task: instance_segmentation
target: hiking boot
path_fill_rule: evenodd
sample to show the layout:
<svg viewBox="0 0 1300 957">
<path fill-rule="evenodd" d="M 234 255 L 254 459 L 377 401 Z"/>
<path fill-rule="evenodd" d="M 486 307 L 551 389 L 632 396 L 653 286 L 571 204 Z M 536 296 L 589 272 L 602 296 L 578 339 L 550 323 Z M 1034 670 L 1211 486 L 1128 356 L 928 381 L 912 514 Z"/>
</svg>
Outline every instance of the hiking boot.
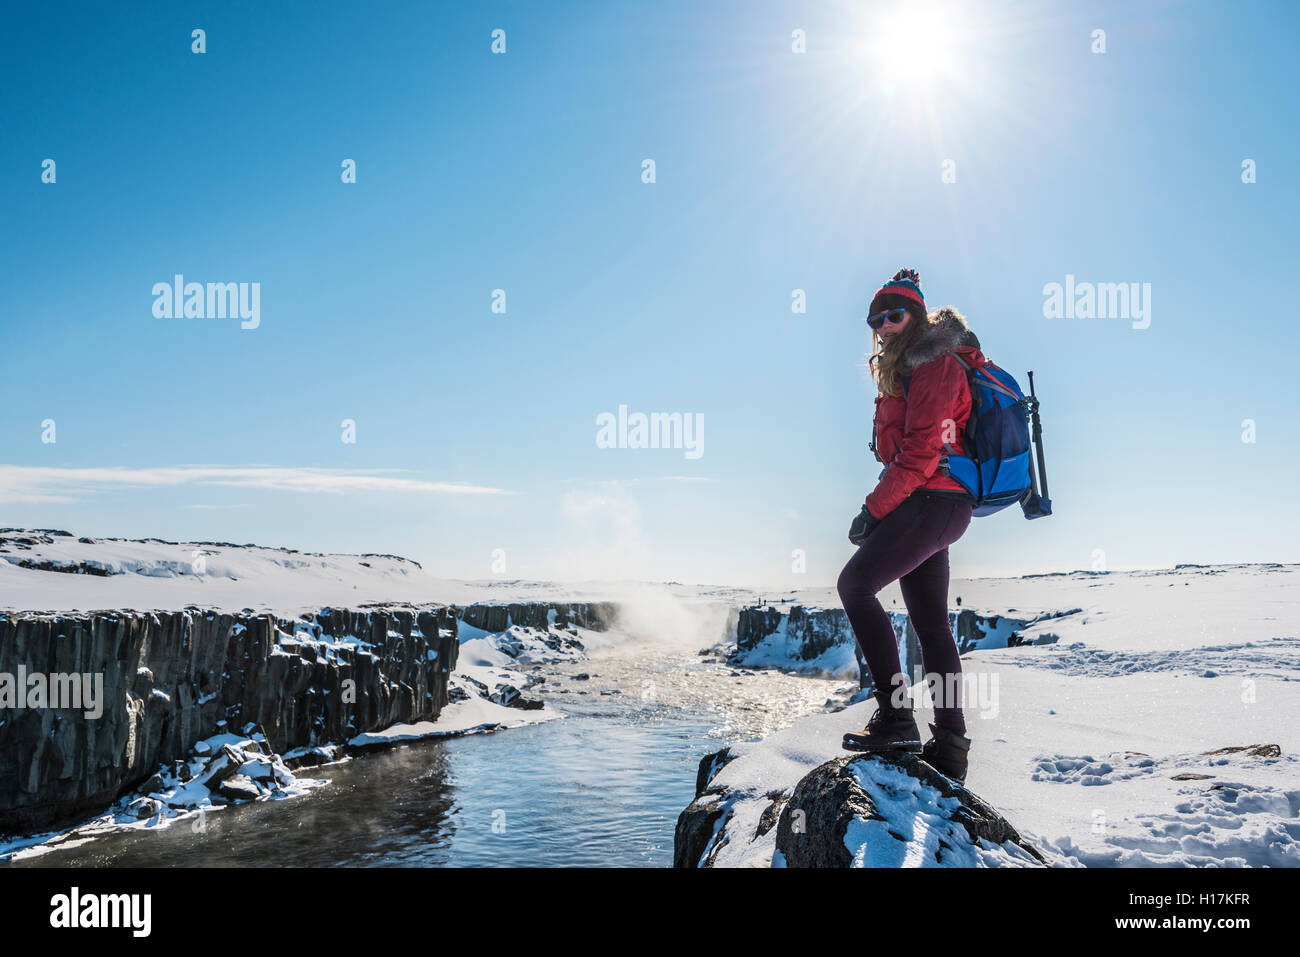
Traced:
<svg viewBox="0 0 1300 957">
<path fill-rule="evenodd" d="M 915 721 L 909 699 L 907 706 L 895 707 L 891 702 L 889 692 L 877 691 L 873 693 L 879 706 L 861 733 L 845 733 L 842 746 L 846 750 L 866 752 L 903 751 L 916 753 L 922 750 L 919 729 Z"/>
<path fill-rule="evenodd" d="M 949 729 L 930 723 L 929 727 L 933 736 L 926 742 L 921 751 L 921 758 L 942 774 L 959 782 L 964 782 L 968 765 L 968 754 L 971 744 L 970 739 Z"/>
</svg>

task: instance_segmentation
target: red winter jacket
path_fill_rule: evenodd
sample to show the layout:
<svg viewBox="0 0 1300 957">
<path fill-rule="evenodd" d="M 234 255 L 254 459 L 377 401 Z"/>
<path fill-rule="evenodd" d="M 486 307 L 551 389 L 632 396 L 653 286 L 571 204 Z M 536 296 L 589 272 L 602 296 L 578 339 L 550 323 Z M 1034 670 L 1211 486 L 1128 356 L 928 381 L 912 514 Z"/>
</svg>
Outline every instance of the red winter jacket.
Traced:
<svg viewBox="0 0 1300 957">
<path fill-rule="evenodd" d="M 917 489 L 946 490 L 961 493 L 964 487 L 938 467 L 944 448 L 945 419 L 956 423 L 956 440 L 950 444 L 958 455 L 966 452 L 961 444 L 972 407 L 966 371 L 948 352 L 955 351 L 973 370 L 987 364 L 978 341 L 961 314 L 950 307 L 943 307 L 933 314 L 921 338 L 906 349 L 900 369 L 902 376 L 910 375 L 906 397 L 878 395 L 875 414 L 876 459 L 887 466 L 875 488 L 864 501 L 871 515 L 882 520 Z"/>
</svg>

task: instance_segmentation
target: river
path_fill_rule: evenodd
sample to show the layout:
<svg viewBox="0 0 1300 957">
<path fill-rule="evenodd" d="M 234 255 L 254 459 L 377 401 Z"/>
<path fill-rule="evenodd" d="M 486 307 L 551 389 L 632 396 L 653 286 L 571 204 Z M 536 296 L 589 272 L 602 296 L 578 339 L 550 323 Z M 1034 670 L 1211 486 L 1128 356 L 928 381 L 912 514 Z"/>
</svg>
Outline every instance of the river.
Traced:
<svg viewBox="0 0 1300 957">
<path fill-rule="evenodd" d="M 671 867 L 676 817 L 692 801 L 699 758 L 730 743 L 762 737 L 853 693 L 857 682 L 796 676 L 774 671 L 737 672 L 715 657 L 656 651 L 652 642 L 597 650 L 582 662 L 525 666 L 547 678 L 528 692 L 565 714 L 563 718 L 493 733 L 421 741 L 297 773 L 328 783 L 293 798 L 231 806 L 161 828 L 123 830 L 8 864 L 12 867 L 215 866 L 596 866 Z"/>
</svg>

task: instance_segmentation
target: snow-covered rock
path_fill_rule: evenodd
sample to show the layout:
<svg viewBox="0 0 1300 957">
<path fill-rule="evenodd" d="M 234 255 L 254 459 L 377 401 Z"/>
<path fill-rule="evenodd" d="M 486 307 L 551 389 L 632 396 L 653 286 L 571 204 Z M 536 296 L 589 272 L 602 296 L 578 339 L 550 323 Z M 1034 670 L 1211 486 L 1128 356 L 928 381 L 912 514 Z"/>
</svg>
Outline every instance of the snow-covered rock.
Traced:
<svg viewBox="0 0 1300 957">
<path fill-rule="evenodd" d="M 547 705 L 542 699 L 526 697 L 515 684 L 522 684 L 526 690 L 539 682 L 538 677 L 488 665 L 462 665 L 450 676 L 449 703 L 442 710 L 437 719 L 412 723 L 400 722 L 380 730 L 357 735 L 347 742 L 349 751 L 366 751 L 424 739 L 486 733 L 562 718 L 563 713 Z"/>
<path fill-rule="evenodd" d="M 715 780 L 734 756 L 726 748 L 701 760 L 696 798 L 680 815 L 675 833 L 674 862 L 676 867 L 751 866 L 800 867 L 958 867 L 1045 866 L 1045 859 L 999 812 L 973 792 L 937 771 L 914 754 L 850 755 L 833 758 L 807 772 L 792 787 L 776 788 L 757 795 Z"/>
<path fill-rule="evenodd" d="M 781 810 L 776 833 L 776 853 L 787 867 L 918 867 L 1043 866 L 1044 858 L 1001 814 L 972 792 L 938 772 L 915 755 L 901 752 L 876 756 L 858 755 L 838 758 L 819 766 L 799 781 Z"/>
<path fill-rule="evenodd" d="M 281 756 L 272 751 L 262 729 L 258 726 L 248 737 L 223 732 L 197 742 L 185 758 L 163 766 L 139 787 L 118 799 L 106 811 L 67 830 L 37 833 L 0 842 L 0 861 L 35 856 L 52 849 L 78 843 L 112 832 L 126 829 L 167 827 L 178 821 L 192 821 L 201 829 L 203 816 L 227 805 L 297 797 L 310 789 L 324 785 L 326 781 L 296 777 Z"/>
<path fill-rule="evenodd" d="M 848 617 L 842 608 L 805 606 L 799 604 L 767 605 L 761 604 L 740 608 L 735 628 L 735 648 L 728 660 L 733 664 L 754 667 L 772 667 L 804 674 L 821 674 L 858 679 L 863 687 L 871 686 L 870 674 L 860 654 Z M 1058 640 L 1054 633 L 1041 631 L 1028 638 L 1023 634 L 1027 629 L 1049 619 L 1078 614 L 1078 608 L 1025 618 L 995 614 L 982 614 L 970 608 L 949 611 L 949 624 L 961 654 L 978 649 L 1015 647 L 1024 644 L 1051 644 Z M 918 639 L 906 612 L 889 611 L 904 671 L 912 675 L 923 666 Z"/>
</svg>

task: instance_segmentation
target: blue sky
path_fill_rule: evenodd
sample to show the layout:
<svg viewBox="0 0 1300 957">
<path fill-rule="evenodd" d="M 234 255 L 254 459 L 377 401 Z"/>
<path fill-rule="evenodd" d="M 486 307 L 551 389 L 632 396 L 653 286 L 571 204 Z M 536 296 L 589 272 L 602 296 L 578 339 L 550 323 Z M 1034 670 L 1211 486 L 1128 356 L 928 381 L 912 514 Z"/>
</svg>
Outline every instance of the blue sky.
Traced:
<svg viewBox="0 0 1300 957">
<path fill-rule="evenodd" d="M 874 289 L 901 265 L 919 269 L 929 304 L 959 307 L 993 360 L 1020 378 L 1032 368 L 1042 405 L 1053 517 L 1028 523 L 1016 508 L 976 520 L 952 552 L 954 574 L 987 575 L 1095 567 L 1165 567 L 1181 562 L 1297 561 L 1296 319 L 1290 307 L 1297 245 L 1296 6 L 1285 3 L 959 4 L 912 48 L 887 3 L 604 3 L 174 4 L 134 5 L 130 14 L 55 4 L 9 13 L 0 70 L 0 198 L 4 220 L 0 525 L 64 528 L 82 535 L 254 542 L 312 550 L 402 553 L 442 576 L 489 578 L 498 548 L 511 578 L 625 577 L 750 584 L 830 584 L 851 553 L 846 529 L 880 472 L 867 449 L 875 391 L 860 365 L 871 342 L 862 320 Z M 152 287 L 180 272 L 188 281 L 260 283 L 260 321 L 154 317 Z M 619 408 L 701 415 L 704 451 L 597 448 L 596 416 Z M 1121 318 L 1044 318 L 1043 287 L 1066 279 L 1151 284 L 1149 328 Z M 791 313 L 792 290 L 806 290 L 807 314 Z M 205 29 L 207 52 L 191 53 L 192 29 Z M 507 313 L 492 313 L 492 290 L 506 290 Z M 356 184 L 339 181 L 344 159 L 356 161 Z M 495 28 L 506 30 L 506 54 L 490 51 Z M 1257 163 L 1257 183 L 1242 183 L 1242 160 Z M 343 419 L 356 421 L 356 443 L 341 442 Z M 56 160 L 56 183 L 41 182 L 44 159 Z M 656 161 L 656 182 L 642 183 L 643 159 Z M 791 51 L 793 30 L 806 31 L 806 53 Z M 806 573 L 791 572 L 793 550 L 807 554 Z M 1106 30 L 1106 52 L 1092 53 L 1094 29 Z"/>
</svg>

